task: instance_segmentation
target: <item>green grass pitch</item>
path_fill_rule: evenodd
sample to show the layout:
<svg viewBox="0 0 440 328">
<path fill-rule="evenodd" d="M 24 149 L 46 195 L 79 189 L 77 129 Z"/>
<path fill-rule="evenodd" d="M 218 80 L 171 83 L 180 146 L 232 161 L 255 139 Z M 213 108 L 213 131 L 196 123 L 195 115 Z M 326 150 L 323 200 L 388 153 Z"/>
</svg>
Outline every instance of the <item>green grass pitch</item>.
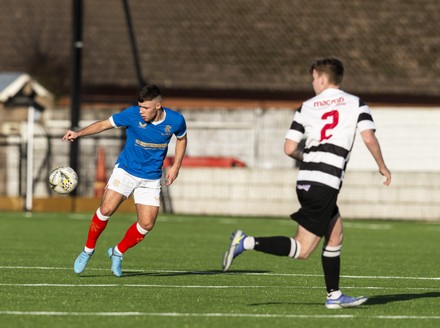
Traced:
<svg viewBox="0 0 440 328">
<path fill-rule="evenodd" d="M 306 262 L 249 251 L 237 258 L 228 273 L 221 273 L 222 256 L 228 245 L 231 232 L 238 228 L 253 236 L 285 235 L 292 236 L 296 228 L 295 223 L 287 218 L 202 217 L 198 216 L 160 215 L 155 228 L 138 246 L 129 250 L 124 257 L 123 267 L 124 277 L 116 278 L 110 273 L 110 261 L 106 255 L 107 248 L 116 244 L 134 220 L 136 215 L 115 214 L 98 242 L 95 254 L 83 275 L 73 274 L 73 263 L 84 244 L 91 214 L 49 214 L 0 213 L 0 327 L 26 327 L 221 327 L 440 327 L 440 250 L 439 245 L 440 223 L 357 220 L 345 220 L 345 237 L 342 253 L 341 289 L 344 293 L 355 296 L 369 295 L 369 302 L 356 309 L 327 310 L 324 306 L 325 292 L 320 259 L 320 247 Z"/>
</svg>

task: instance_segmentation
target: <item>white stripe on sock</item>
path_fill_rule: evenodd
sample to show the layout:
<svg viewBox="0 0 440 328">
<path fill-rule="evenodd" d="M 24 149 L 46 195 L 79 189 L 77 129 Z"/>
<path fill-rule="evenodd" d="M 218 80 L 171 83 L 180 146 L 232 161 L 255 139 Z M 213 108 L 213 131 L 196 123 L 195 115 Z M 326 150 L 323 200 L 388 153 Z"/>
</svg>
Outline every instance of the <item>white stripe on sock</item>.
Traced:
<svg viewBox="0 0 440 328">
<path fill-rule="evenodd" d="M 122 256 L 122 254 L 116 245 L 114 248 L 114 253 L 117 255 Z"/>
<path fill-rule="evenodd" d="M 107 221 L 110 217 L 108 216 L 104 216 L 101 212 L 99 207 L 96 212 L 97 217 L 102 221 Z"/>
<path fill-rule="evenodd" d="M 84 247 L 84 250 L 85 252 L 90 254 L 91 253 L 94 251 L 94 248 L 92 248 Z"/>
<path fill-rule="evenodd" d="M 142 228 L 138 222 L 136 225 L 138 232 L 142 234 L 142 235 L 146 235 L 148 232 L 148 230 Z"/>
<path fill-rule="evenodd" d="M 330 246 L 326 245 L 323 249 L 322 254 L 325 257 L 336 257 L 340 256 L 341 252 L 342 245 L 336 246 Z"/>
<path fill-rule="evenodd" d="M 296 259 L 299 257 L 300 251 L 300 245 L 295 239 L 291 238 L 290 237 L 291 243 L 291 248 L 288 256 L 293 258 Z"/>
</svg>

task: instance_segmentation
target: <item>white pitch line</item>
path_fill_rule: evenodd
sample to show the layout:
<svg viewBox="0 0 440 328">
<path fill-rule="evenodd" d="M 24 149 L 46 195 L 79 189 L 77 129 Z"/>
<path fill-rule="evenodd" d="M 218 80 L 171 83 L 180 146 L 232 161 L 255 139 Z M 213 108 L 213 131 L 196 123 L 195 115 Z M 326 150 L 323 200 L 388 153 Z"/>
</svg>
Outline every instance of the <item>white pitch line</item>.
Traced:
<svg viewBox="0 0 440 328">
<path fill-rule="evenodd" d="M 31 270 L 35 269 L 36 270 L 66 270 L 70 269 L 71 271 L 71 268 L 59 267 L 43 267 L 35 266 L 37 267 L 19 266 L 0 266 L 0 269 L 16 269 Z M 99 269 L 97 270 L 101 270 L 103 269 Z"/>
<path fill-rule="evenodd" d="M 418 320 L 440 320 L 440 316 L 417 316 L 391 315 L 383 316 L 353 315 L 346 315 L 340 314 L 330 315 L 307 315 L 285 314 L 273 314 L 237 313 L 189 313 L 167 312 L 96 312 L 61 312 L 39 311 L 0 311 L 0 315 L 31 316 L 102 316 L 115 317 L 138 316 L 165 317 L 229 317 L 233 318 L 237 317 L 256 318 L 279 318 L 316 319 L 372 319 L 405 320 L 409 319 Z"/>
<path fill-rule="evenodd" d="M 344 275 L 339 276 L 342 278 L 363 279 L 393 279 L 416 280 L 440 280 L 440 277 L 415 277 L 393 276 L 364 276 Z M 226 274 L 252 275 L 283 276 L 309 277 L 321 277 L 324 275 L 320 274 L 294 274 L 272 273 L 254 273 L 250 272 L 244 273 L 236 272 L 238 273 L 232 272 Z"/>
<path fill-rule="evenodd" d="M 383 224 L 365 223 L 361 223 L 347 222 L 343 222 L 344 228 L 350 228 L 368 230 L 388 230 L 393 228 L 394 227 L 390 224 Z"/>
<path fill-rule="evenodd" d="M 323 286 L 299 286 L 291 285 L 287 286 L 283 285 L 274 286 L 260 285 L 171 285 L 149 284 L 65 284 L 43 283 L 0 283 L 0 286 L 7 287 L 72 287 L 79 288 L 102 287 L 124 287 L 147 288 L 167 288 L 190 289 L 275 289 L 279 288 L 286 289 L 323 289 Z M 350 289 L 385 290 L 426 290 L 430 291 L 440 289 L 440 288 L 418 287 L 392 287 L 370 286 L 344 286 L 343 289 Z"/>
<path fill-rule="evenodd" d="M 158 273 L 164 274 L 168 273 L 172 274 L 175 273 L 205 275 L 219 274 L 234 275 L 246 275 L 269 276 L 281 276 L 304 277 L 323 277 L 323 274 L 308 274 L 286 273 L 254 272 L 229 272 L 223 273 L 219 271 L 193 271 L 171 270 L 147 270 L 127 269 L 123 272 L 127 272 Z M 416 277 L 394 276 L 369 276 L 341 275 L 341 278 L 362 279 L 379 279 L 412 280 L 429 280 L 427 281 L 435 280 L 433 281 L 439 280 L 440 282 L 440 277 Z M 11 269 L 34 270 L 74 270 L 70 267 L 45 267 L 17 266 L 0 266 L 0 269 Z M 88 268 L 87 271 L 109 271 L 109 268 Z"/>
</svg>

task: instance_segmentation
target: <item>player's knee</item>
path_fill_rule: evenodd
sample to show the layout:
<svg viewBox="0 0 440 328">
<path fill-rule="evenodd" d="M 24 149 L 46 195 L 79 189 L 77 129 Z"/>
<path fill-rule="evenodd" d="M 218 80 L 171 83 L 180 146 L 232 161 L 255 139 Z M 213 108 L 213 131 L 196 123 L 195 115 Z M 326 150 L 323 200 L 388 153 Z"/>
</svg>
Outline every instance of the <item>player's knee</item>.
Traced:
<svg viewBox="0 0 440 328">
<path fill-rule="evenodd" d="M 338 237 L 338 240 L 336 244 L 338 245 L 342 245 L 343 241 L 343 237 L 344 237 L 342 232 L 341 232 Z"/>
<path fill-rule="evenodd" d="M 302 260 L 307 260 L 310 256 L 312 253 L 312 251 L 301 251 L 298 256 L 297 259 Z"/>
<path fill-rule="evenodd" d="M 303 260 L 307 260 L 313 252 L 314 248 L 307 247 L 307 245 L 301 245 L 297 240 L 298 250 L 298 254 L 296 258 L 296 259 Z"/>
<path fill-rule="evenodd" d="M 104 216 L 106 217 L 110 217 L 114 212 L 115 211 L 111 208 L 107 206 L 101 206 L 99 209 L 100 213 Z"/>
<path fill-rule="evenodd" d="M 328 238 L 326 238 L 325 243 L 325 245 L 342 245 L 343 241 L 343 237 L 344 237 L 342 232 L 336 235 L 333 235 Z"/>
<path fill-rule="evenodd" d="M 151 222 L 138 222 L 139 226 L 143 229 L 147 231 L 151 231 L 154 227 L 154 223 L 156 222 L 153 221 Z"/>
</svg>

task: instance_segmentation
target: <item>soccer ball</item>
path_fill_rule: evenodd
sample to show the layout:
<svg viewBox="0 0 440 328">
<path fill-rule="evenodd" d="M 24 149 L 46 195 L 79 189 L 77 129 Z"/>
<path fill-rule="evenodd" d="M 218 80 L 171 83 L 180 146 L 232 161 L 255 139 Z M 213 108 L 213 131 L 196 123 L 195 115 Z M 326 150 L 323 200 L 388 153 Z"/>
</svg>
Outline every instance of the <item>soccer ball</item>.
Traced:
<svg viewBox="0 0 440 328">
<path fill-rule="evenodd" d="M 78 183 L 78 177 L 75 171 L 71 167 L 65 166 L 60 167 L 56 168 L 50 173 L 49 178 L 49 184 L 52 190 L 60 194 L 66 194 L 72 192 L 76 187 Z"/>
</svg>

